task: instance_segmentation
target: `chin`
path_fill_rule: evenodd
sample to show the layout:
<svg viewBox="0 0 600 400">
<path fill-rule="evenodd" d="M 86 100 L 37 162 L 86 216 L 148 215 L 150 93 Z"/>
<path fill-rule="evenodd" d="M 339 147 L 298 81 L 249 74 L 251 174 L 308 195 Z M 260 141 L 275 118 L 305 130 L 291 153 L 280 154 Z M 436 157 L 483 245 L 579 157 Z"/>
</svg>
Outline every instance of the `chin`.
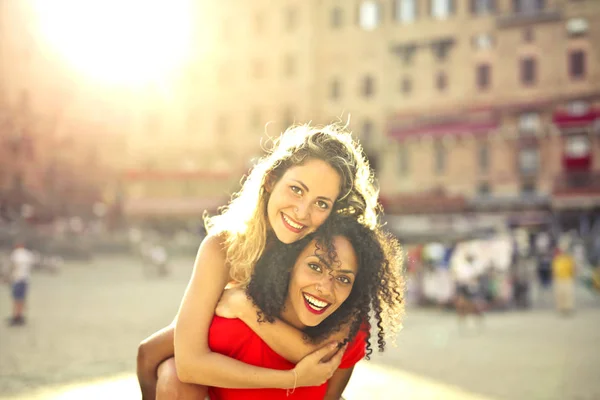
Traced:
<svg viewBox="0 0 600 400">
<path fill-rule="evenodd" d="M 275 234 L 278 240 L 281 242 L 285 244 L 290 244 L 295 242 L 299 240 L 301 238 L 300 237 L 288 235 L 284 234 L 285 235 L 279 235 L 277 231 L 278 230 L 275 230 Z"/>
<path fill-rule="evenodd" d="M 295 233 L 291 232 L 284 227 L 273 228 L 273 230 L 276 236 L 279 241 L 285 244 L 290 244 L 300 240 L 300 239 L 304 238 L 307 234 L 306 232 Z"/>
</svg>

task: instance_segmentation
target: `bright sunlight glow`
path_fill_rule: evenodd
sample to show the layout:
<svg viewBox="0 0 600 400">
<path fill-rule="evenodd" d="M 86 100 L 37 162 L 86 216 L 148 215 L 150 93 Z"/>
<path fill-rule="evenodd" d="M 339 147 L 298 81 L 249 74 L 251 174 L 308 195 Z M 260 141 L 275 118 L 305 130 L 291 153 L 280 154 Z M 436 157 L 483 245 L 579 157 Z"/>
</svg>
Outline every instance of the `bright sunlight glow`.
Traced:
<svg viewBox="0 0 600 400">
<path fill-rule="evenodd" d="M 131 86 L 139 86 L 163 81 L 171 76 L 178 68 L 182 67 L 190 56 L 193 37 L 193 0 L 31 0 L 39 29 L 44 41 L 76 71 L 103 84 Z"/>
</svg>

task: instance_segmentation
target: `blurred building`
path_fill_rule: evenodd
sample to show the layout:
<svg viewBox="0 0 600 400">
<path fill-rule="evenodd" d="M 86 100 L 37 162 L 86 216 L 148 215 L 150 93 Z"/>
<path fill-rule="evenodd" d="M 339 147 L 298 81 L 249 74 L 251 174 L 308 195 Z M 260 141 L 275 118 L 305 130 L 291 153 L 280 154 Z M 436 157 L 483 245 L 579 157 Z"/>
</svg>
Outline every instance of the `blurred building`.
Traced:
<svg viewBox="0 0 600 400">
<path fill-rule="evenodd" d="M 127 213 L 143 215 L 199 212 L 225 201 L 270 136 L 276 136 L 291 124 L 307 122 L 321 124 L 350 118 L 350 126 L 359 137 L 377 173 L 387 214 L 412 216 L 414 226 L 471 226 L 484 220 L 495 221 L 510 219 L 516 224 L 552 220 L 584 231 L 600 227 L 600 0 L 290 0 L 276 4 L 259 0 L 251 2 L 233 1 L 197 1 L 198 6 L 193 58 L 166 95 L 157 87 L 141 96 L 132 93 L 96 92 L 94 100 L 70 88 L 72 103 L 99 109 L 95 121 L 103 121 L 102 135 L 116 138 L 97 148 L 103 160 L 120 171 L 120 179 L 109 197 L 118 199 Z M 49 64 L 43 57 L 35 65 Z M 69 115 L 82 115 L 82 108 Z M 61 73 L 55 65 L 50 71 Z"/>
<path fill-rule="evenodd" d="M 600 200 L 600 2 L 592 0 L 454 0 L 330 1 L 289 1 L 275 7 L 265 1 L 215 3 L 211 16 L 217 42 L 203 77 L 209 84 L 201 94 L 214 93 L 214 104 L 202 108 L 202 115 L 213 114 L 203 121 L 203 128 L 225 138 L 233 154 L 240 154 L 236 147 L 250 147 L 270 120 L 269 131 L 277 133 L 291 122 L 328 122 L 351 115 L 351 126 L 361 140 L 378 174 L 387 214 L 422 215 L 421 224 L 433 213 L 445 215 L 470 213 L 474 216 L 492 214 L 509 216 L 515 224 L 545 222 L 550 218 L 569 226 L 590 230 L 594 222 L 599 229 L 598 209 Z"/>
</svg>

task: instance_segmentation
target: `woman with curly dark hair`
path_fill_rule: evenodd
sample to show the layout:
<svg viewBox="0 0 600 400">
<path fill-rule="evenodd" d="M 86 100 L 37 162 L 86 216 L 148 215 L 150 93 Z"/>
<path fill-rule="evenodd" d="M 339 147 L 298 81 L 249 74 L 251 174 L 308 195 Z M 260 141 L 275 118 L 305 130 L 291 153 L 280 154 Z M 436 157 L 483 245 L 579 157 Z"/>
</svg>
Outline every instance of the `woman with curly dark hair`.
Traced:
<svg viewBox="0 0 600 400">
<path fill-rule="evenodd" d="M 330 380 L 319 386 L 302 387 L 302 382 L 297 382 L 293 390 L 275 389 L 232 389 L 211 387 L 209 391 L 211 399 L 227 400 L 240 399 L 269 399 L 293 397 L 305 399 L 339 399 L 357 361 L 372 354 L 370 329 L 377 333 L 376 345 L 381 352 L 386 346 L 385 333 L 396 332 L 399 325 L 403 305 L 400 271 L 396 269 L 400 255 L 398 241 L 380 231 L 369 229 L 350 217 L 332 216 L 314 235 L 291 244 L 276 243 L 258 260 L 247 287 L 240 289 L 230 289 L 219 304 L 209 332 L 209 343 L 212 350 L 247 363 L 271 369 L 292 369 L 295 377 L 302 376 L 294 371 L 302 366 L 302 361 L 296 366 L 270 349 L 261 336 L 262 326 L 273 322 L 278 318 L 304 333 L 306 340 L 317 344 L 341 331 L 344 338 L 338 347 L 347 346 L 340 365 Z M 369 329 L 368 321 L 375 324 Z"/>
</svg>

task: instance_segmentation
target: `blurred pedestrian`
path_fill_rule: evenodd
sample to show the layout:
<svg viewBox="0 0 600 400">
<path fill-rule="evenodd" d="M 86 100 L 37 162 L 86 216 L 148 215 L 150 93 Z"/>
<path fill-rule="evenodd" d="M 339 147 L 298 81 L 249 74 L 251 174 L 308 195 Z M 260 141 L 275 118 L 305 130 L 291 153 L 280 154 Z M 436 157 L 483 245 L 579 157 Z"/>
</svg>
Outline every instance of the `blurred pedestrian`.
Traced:
<svg viewBox="0 0 600 400">
<path fill-rule="evenodd" d="M 551 265 L 553 256 L 553 252 L 550 235 L 546 232 L 541 232 L 536 239 L 536 251 L 538 262 L 537 271 L 540 285 L 542 290 L 549 288 L 552 282 L 552 270 Z"/>
<path fill-rule="evenodd" d="M 24 311 L 32 267 L 35 262 L 35 257 L 33 253 L 25 247 L 24 243 L 20 242 L 16 245 L 10 256 L 10 279 L 12 288 L 13 310 L 12 316 L 7 323 L 12 326 L 17 326 L 25 324 Z"/>
<path fill-rule="evenodd" d="M 468 315 L 471 314 L 477 317 L 480 325 L 483 321 L 482 292 L 480 286 L 480 278 L 481 272 L 474 255 L 470 251 L 457 260 L 453 267 L 453 273 L 456 285 L 456 297 L 455 305 L 459 320 L 460 325 L 464 326 Z"/>
<path fill-rule="evenodd" d="M 160 244 L 156 244 L 151 248 L 150 253 L 150 259 L 153 266 L 156 269 L 158 276 L 166 276 L 168 273 L 168 267 L 167 263 L 168 261 L 168 257 L 166 249 Z"/>
<path fill-rule="evenodd" d="M 517 308 L 524 309 L 530 307 L 530 285 L 532 278 L 534 266 L 532 265 L 533 261 L 525 251 L 520 251 L 517 255 L 515 260 L 511 267 L 511 275 L 513 286 L 513 300 L 514 304 Z"/>
<path fill-rule="evenodd" d="M 552 264 L 553 279 L 555 299 L 555 306 L 558 312 L 564 315 L 570 315 L 574 310 L 575 259 L 564 250 L 561 245 L 554 258 Z"/>
</svg>

